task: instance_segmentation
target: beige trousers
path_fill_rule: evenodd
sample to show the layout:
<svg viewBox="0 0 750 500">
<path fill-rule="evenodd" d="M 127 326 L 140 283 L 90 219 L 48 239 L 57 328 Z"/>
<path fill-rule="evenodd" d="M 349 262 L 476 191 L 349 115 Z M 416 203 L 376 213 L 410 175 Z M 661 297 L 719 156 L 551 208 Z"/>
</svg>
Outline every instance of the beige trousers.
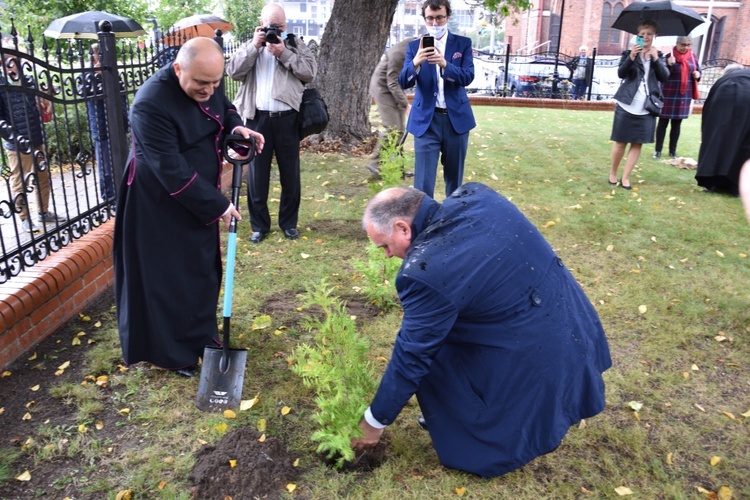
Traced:
<svg viewBox="0 0 750 500">
<path fill-rule="evenodd" d="M 37 209 L 40 214 L 47 212 L 50 194 L 50 182 L 49 169 L 39 170 L 40 163 L 46 164 L 46 157 L 43 144 L 29 154 L 25 154 L 18 151 L 6 151 L 11 169 L 11 189 L 15 202 L 15 209 L 23 221 L 30 218 L 28 203 L 29 194 L 33 190 L 36 194 L 36 201 Z M 24 187 L 27 189 L 24 195 Z"/>
</svg>

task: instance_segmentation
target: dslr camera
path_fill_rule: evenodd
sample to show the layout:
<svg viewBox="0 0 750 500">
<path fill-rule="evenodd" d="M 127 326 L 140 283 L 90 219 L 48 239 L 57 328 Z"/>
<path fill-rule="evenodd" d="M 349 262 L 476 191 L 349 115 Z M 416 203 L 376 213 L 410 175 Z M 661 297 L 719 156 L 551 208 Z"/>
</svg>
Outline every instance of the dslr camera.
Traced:
<svg viewBox="0 0 750 500">
<path fill-rule="evenodd" d="M 265 33 L 266 41 L 273 44 L 277 44 L 281 42 L 281 31 L 280 27 L 274 24 L 270 24 L 260 29 Z"/>
</svg>

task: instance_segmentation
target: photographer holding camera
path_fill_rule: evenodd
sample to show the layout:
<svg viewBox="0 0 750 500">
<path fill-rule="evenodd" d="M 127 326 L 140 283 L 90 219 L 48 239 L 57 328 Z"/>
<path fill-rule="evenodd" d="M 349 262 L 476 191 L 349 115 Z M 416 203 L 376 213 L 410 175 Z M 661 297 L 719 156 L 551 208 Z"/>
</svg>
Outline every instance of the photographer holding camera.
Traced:
<svg viewBox="0 0 750 500">
<path fill-rule="evenodd" d="M 309 48 L 292 34 L 286 34 L 286 16 L 283 8 L 277 4 L 268 4 L 261 10 L 261 26 L 256 28 L 253 39 L 241 45 L 227 63 L 226 72 L 234 80 L 241 82 L 234 104 L 248 127 L 262 134 L 265 140 L 263 151 L 255 156 L 248 173 L 248 201 L 252 231 L 251 239 L 252 243 L 260 243 L 270 231 L 271 223 L 268 207 L 268 198 L 272 157 L 275 153 L 280 175 L 281 194 L 278 218 L 278 224 L 287 239 L 296 239 L 299 235 L 297 224 L 301 195 L 300 166 L 300 134 L 298 115 L 305 83 L 313 81 L 317 71 L 317 62 Z"/>
</svg>

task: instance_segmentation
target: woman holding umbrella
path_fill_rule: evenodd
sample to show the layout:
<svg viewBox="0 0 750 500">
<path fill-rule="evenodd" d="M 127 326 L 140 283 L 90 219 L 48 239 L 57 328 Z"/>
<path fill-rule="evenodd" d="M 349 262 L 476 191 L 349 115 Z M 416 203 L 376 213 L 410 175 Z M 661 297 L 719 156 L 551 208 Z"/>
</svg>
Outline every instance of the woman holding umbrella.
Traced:
<svg viewBox="0 0 750 500">
<path fill-rule="evenodd" d="M 631 49 L 623 52 L 618 68 L 618 75 L 623 81 L 614 96 L 616 106 L 611 138 L 614 143 L 611 154 L 611 167 L 608 180 L 611 185 L 618 185 L 617 171 L 629 142 L 630 144 L 625 167 L 620 183 L 623 189 L 632 189 L 629 177 L 641 153 L 642 144 L 654 142 L 655 118 L 644 107 L 649 94 L 661 95 L 660 82 L 666 82 L 669 76 L 669 71 L 661 59 L 662 55 L 652 44 L 658 30 L 657 22 L 647 20 L 640 23 L 637 30 L 638 36 Z"/>
<path fill-rule="evenodd" d="M 697 84 L 701 76 L 700 67 L 697 59 L 690 48 L 692 44 L 690 38 L 686 36 L 677 37 L 676 45 L 667 58 L 667 64 L 670 70 L 669 79 L 663 87 L 664 105 L 658 121 L 656 132 L 656 142 L 653 157 L 660 159 L 667 128 L 671 119 L 671 127 L 669 141 L 669 157 L 677 158 L 676 149 L 681 129 L 681 122 L 690 116 L 692 100 L 701 98 Z"/>
</svg>

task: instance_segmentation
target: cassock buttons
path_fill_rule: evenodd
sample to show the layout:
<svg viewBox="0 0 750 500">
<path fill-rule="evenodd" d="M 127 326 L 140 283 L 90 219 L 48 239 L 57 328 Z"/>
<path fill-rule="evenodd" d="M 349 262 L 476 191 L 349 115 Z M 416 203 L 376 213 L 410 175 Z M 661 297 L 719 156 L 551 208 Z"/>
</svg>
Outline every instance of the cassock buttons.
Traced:
<svg viewBox="0 0 750 500">
<path fill-rule="evenodd" d="M 531 298 L 533 306 L 540 306 L 542 303 L 542 299 L 540 295 L 536 293 L 534 293 Z"/>
</svg>

